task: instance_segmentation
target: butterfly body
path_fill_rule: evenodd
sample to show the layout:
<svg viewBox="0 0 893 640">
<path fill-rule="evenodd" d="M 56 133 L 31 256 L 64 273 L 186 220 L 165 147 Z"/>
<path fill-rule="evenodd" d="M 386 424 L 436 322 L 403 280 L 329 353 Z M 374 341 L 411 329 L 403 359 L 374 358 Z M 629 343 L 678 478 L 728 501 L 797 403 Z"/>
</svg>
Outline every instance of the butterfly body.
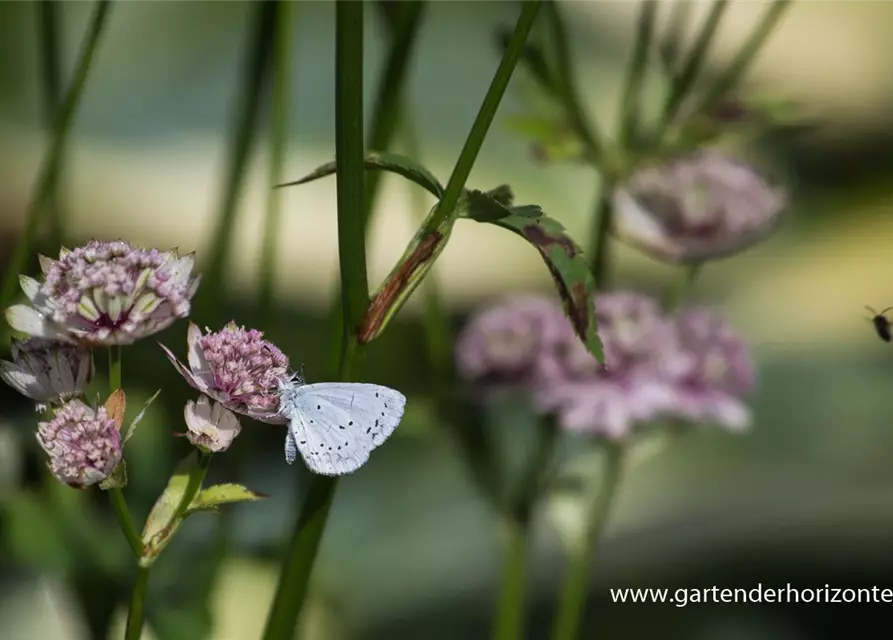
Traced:
<svg viewBox="0 0 893 640">
<path fill-rule="evenodd" d="M 893 309 L 893 307 L 888 308 L 879 313 L 875 312 L 871 307 L 865 307 L 869 312 L 873 314 L 871 320 L 874 326 L 876 332 L 881 339 L 886 342 L 890 342 L 893 337 L 891 334 L 891 323 L 884 314 L 891 309 Z"/>
<path fill-rule="evenodd" d="M 336 476 L 353 473 L 367 461 L 371 452 L 389 437 L 402 419 L 406 401 L 402 393 L 384 386 L 366 383 L 343 383 L 337 382 L 306 384 L 291 381 L 280 383 L 280 413 L 289 420 L 285 446 L 286 461 L 291 465 L 299 453 L 311 471 L 323 475 Z"/>
</svg>

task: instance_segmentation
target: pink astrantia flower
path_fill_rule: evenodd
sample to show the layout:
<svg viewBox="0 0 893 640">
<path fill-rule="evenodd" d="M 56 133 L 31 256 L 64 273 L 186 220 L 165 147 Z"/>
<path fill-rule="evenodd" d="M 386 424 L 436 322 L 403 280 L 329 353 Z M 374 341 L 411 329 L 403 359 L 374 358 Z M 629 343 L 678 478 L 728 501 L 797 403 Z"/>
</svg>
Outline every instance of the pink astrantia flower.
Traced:
<svg viewBox="0 0 893 640">
<path fill-rule="evenodd" d="M 755 373 L 745 344 L 724 319 L 704 308 L 691 308 L 680 312 L 676 320 L 683 348 L 691 355 L 693 365 L 677 384 L 677 397 L 674 405 L 673 414 L 687 421 L 715 423 L 737 431 L 748 427 L 751 421 L 750 411 L 743 399 L 755 387 Z"/>
<path fill-rule="evenodd" d="M 788 201 L 784 191 L 767 183 L 754 168 L 714 150 L 700 150 L 659 165 L 647 166 L 638 171 L 614 192 L 614 230 L 618 236 L 656 258 L 670 262 L 693 263 L 725 257 L 742 250 L 764 238 L 773 230 Z"/>
<path fill-rule="evenodd" d="M 619 439 L 626 437 L 637 423 L 655 420 L 673 408 L 676 397 L 674 381 L 690 368 L 690 358 L 681 349 L 673 323 L 664 317 L 658 304 L 652 299 L 641 294 L 621 292 L 599 294 L 595 300 L 599 335 L 604 346 L 605 364 L 601 366 L 573 333 L 568 332 L 565 350 L 533 387 L 534 404 L 540 411 L 555 415 L 560 425 L 568 430 Z"/>
<path fill-rule="evenodd" d="M 109 477 L 120 462 L 122 457 L 120 434 L 115 420 L 108 415 L 104 406 L 94 410 L 78 400 L 73 400 L 60 408 L 51 421 L 38 423 L 37 440 L 49 457 L 49 467 L 54 477 L 64 484 L 80 488 L 96 484 Z"/>
<path fill-rule="evenodd" d="M 13 340 L 11 347 L 12 362 L 0 360 L 0 378 L 20 393 L 42 405 L 60 403 L 81 395 L 91 380 L 94 370 L 91 350 L 76 345 L 40 338 L 32 338 L 27 340 Z"/>
<path fill-rule="evenodd" d="M 94 240 L 81 247 L 61 252 L 58 260 L 41 257 L 41 266 L 44 276 L 43 282 L 24 276 L 20 277 L 22 288 L 32 304 L 13 306 L 6 311 L 7 320 L 14 329 L 30 335 L 90 346 L 126 345 L 167 328 L 176 320 L 188 316 L 190 303 L 200 279 L 192 277 L 194 255 L 179 257 L 176 252 L 138 249 L 123 241 L 109 242 Z"/>
<path fill-rule="evenodd" d="M 546 297 L 528 296 L 516 296 L 505 300 L 478 313 L 464 329 L 458 339 L 456 349 L 456 362 L 460 375 L 474 382 L 478 390 L 487 394 L 524 384 L 542 368 L 544 356 L 554 349 L 562 346 L 567 339 L 569 324 L 559 306 Z"/>
<path fill-rule="evenodd" d="M 187 427 L 186 437 L 195 446 L 208 453 L 220 453 L 229 448 L 236 436 L 240 433 L 241 429 L 237 416 L 217 402 L 212 402 L 207 396 L 202 395 L 197 402 L 188 401 L 184 410 L 184 416 Z"/>
<path fill-rule="evenodd" d="M 232 411 L 271 424 L 284 424 L 288 421 L 278 414 L 279 404 L 279 381 L 290 377 L 288 370 L 289 360 L 275 345 L 263 339 L 263 333 L 256 330 L 247 330 L 231 322 L 220 331 L 203 335 L 197 325 L 190 323 L 187 339 L 188 349 L 188 367 L 181 363 L 165 346 L 161 345 L 169 359 L 191 386 Z"/>
<path fill-rule="evenodd" d="M 595 300 L 598 329 L 606 354 L 603 366 L 588 352 L 557 304 L 543 299 L 504 300 L 473 318 L 457 342 L 457 364 L 460 375 L 477 387 L 519 390 L 529 395 L 536 411 L 553 416 L 567 430 L 620 440 L 628 436 L 637 424 L 672 418 L 717 424 L 734 429 L 743 427 L 750 417 L 741 397 L 752 386 L 753 374 L 744 346 L 727 324 L 704 310 L 686 311 L 677 318 L 669 318 L 654 299 L 635 292 L 600 293 Z"/>
</svg>

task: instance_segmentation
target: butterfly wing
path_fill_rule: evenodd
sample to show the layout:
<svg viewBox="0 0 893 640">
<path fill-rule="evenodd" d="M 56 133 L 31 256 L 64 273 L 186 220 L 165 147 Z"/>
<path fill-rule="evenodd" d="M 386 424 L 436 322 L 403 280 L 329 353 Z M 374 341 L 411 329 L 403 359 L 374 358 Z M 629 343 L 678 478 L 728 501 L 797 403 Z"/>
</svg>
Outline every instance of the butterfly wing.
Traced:
<svg viewBox="0 0 893 640">
<path fill-rule="evenodd" d="M 290 430 L 297 448 L 311 471 L 325 475 L 341 475 L 353 472 L 367 461 L 372 450 L 381 444 L 391 435 L 403 416 L 406 400 L 403 394 L 387 387 L 365 383 L 317 383 L 298 387 L 294 395 L 294 410 Z"/>
</svg>

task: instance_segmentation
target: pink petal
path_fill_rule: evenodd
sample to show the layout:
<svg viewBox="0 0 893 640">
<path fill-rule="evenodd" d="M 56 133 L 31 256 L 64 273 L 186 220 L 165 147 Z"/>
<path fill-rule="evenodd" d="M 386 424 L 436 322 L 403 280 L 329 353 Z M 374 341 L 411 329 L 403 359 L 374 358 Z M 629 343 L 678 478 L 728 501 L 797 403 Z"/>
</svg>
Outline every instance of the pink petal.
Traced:
<svg viewBox="0 0 893 640">
<path fill-rule="evenodd" d="M 200 342 L 202 335 L 200 328 L 190 321 L 187 336 L 188 356 L 188 360 L 191 370 L 198 374 L 210 373 L 210 366 L 204 357 Z"/>
<path fill-rule="evenodd" d="M 164 352 L 167 357 L 177 370 L 193 388 L 203 393 L 211 395 L 208 384 L 205 379 L 195 375 L 177 359 L 167 347 L 159 343 Z"/>
<path fill-rule="evenodd" d="M 30 301 L 33 301 L 38 293 L 40 288 L 40 283 L 36 280 L 28 276 L 23 275 L 19 275 L 19 281 L 22 290 Z"/>
</svg>

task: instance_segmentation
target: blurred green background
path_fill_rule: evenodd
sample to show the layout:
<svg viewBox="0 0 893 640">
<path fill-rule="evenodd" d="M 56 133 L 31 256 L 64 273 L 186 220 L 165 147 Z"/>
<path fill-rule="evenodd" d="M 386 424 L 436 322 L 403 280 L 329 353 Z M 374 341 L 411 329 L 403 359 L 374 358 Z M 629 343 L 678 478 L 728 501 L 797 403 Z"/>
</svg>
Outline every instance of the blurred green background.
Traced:
<svg viewBox="0 0 893 640">
<path fill-rule="evenodd" d="M 840 1 L 794 3 L 749 74 L 761 93 L 793 100 L 821 126 L 795 138 L 769 139 L 756 151 L 789 183 L 794 205 L 778 234 L 745 254 L 704 268 L 693 297 L 723 310 L 749 341 L 760 371 L 752 432 L 738 436 L 710 430 L 688 434 L 638 462 L 624 480 L 594 569 L 585 637 L 724 639 L 791 639 L 852 636 L 881 621 L 882 605 L 612 605 L 608 587 L 854 587 L 893 587 L 893 411 L 891 347 L 876 339 L 862 306 L 892 306 L 893 170 L 893 3 Z M 196 253 L 201 270 L 220 198 L 251 2 L 124 2 L 115 4 L 70 140 L 62 191 L 69 247 L 95 237 Z M 365 358 L 363 377 L 402 389 L 410 399 L 403 426 L 361 471 L 341 482 L 315 571 L 313 596 L 304 621 L 313 639 L 487 638 L 499 573 L 500 545 L 495 519 L 478 497 L 431 403 L 432 386 L 416 295 Z M 32 405 L 4 386 L 0 391 L 0 633 L 3 639 L 119 637 L 131 572 L 126 546 L 99 491 L 82 493 L 43 482 Z M 215 330 L 230 319 L 264 330 L 313 381 L 327 368 L 327 313 L 337 273 L 334 179 L 285 190 L 274 315 L 259 318 L 254 310 L 266 187 L 267 137 L 262 133 L 239 206 L 224 303 L 192 319 Z M 446 181 L 498 62 L 495 29 L 513 24 L 518 8 L 513 2 L 431 2 L 423 23 L 405 94 L 425 165 Z M 303 471 L 283 464 L 281 428 L 246 421 L 238 443 L 253 451 L 241 469 L 216 462 L 210 479 L 236 479 L 271 498 L 231 509 L 234 537 L 211 593 L 212 639 L 259 638 L 294 515 Z M 23 227 L 24 213 L 47 138 L 42 110 L 34 3 L 1 3 L 0 13 L 0 262 L 5 262 Z M 285 175 L 296 178 L 334 156 L 334 3 L 301 1 L 295 11 L 292 101 Z M 183 403 L 194 394 L 169 365 L 152 339 L 124 350 L 124 384 L 132 405 L 164 389 L 128 449 L 128 500 L 141 522 L 187 445 L 169 434 L 181 429 Z M 510 182 L 519 202 L 538 202 L 581 242 L 586 239 L 596 179 L 591 170 L 564 165 L 543 166 L 498 119 L 525 110 L 518 93 L 510 88 L 468 183 L 478 189 Z M 456 331 L 473 308 L 506 291 L 549 290 L 549 274 L 534 251 L 498 228 L 460 222 L 435 270 Z M 636 2 L 564 2 L 578 75 L 587 105 L 606 131 L 613 130 L 620 84 L 632 41 Z M 211 580 L 217 545 L 213 515 L 192 517 L 152 572 L 147 638 L 198 638 L 208 620 L 194 601 Z M 406 245 L 422 212 L 404 181 L 385 178 L 369 238 L 370 287 L 378 286 Z M 531 562 L 527 638 L 546 638 L 563 565 L 554 525 L 543 513 Z M 731 57 L 763 11 L 763 2 L 736 2 L 728 12 L 708 63 L 716 67 Z M 673 283 L 678 273 L 618 247 L 618 284 L 656 291 Z M 92 5 L 71 1 L 61 5 L 64 72 L 69 73 Z M 366 95 L 371 102 L 387 44 L 386 29 L 371 5 L 367 13 Z M 157 337 L 181 356 L 185 353 L 185 321 Z M 656 73 L 647 86 L 648 100 L 663 99 Z M 518 419 L 503 436 L 528 426 Z"/>
</svg>

